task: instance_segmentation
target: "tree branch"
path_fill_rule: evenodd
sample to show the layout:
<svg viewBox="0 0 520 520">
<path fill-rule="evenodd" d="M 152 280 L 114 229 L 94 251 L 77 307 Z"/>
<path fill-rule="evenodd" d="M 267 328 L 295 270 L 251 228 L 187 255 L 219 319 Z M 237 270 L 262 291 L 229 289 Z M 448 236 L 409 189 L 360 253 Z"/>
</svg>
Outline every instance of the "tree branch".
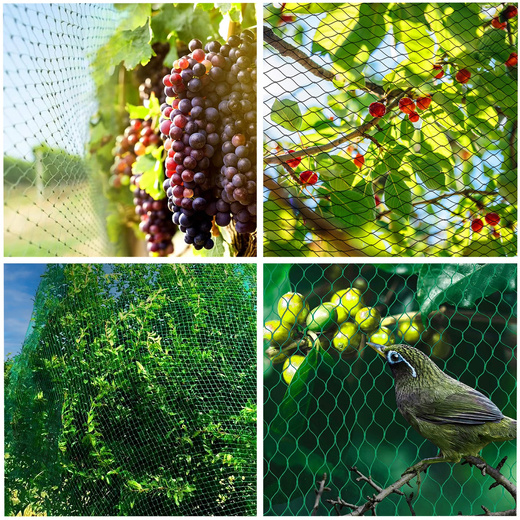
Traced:
<svg viewBox="0 0 520 520">
<path fill-rule="evenodd" d="M 297 158 L 303 156 L 310 156 L 330 150 L 344 143 L 359 137 L 366 138 L 366 132 L 376 126 L 382 118 L 374 118 L 347 134 L 339 137 L 326 144 L 318 145 L 297 151 L 298 152 L 287 153 L 264 158 L 264 162 L 267 164 L 282 164 L 292 158 Z M 399 97 L 395 97 L 387 106 L 387 113 L 398 104 Z M 402 94 L 407 95 L 412 89 L 409 89 Z"/>
<path fill-rule="evenodd" d="M 339 229 L 332 219 L 328 219 L 318 215 L 315 211 L 308 207 L 297 197 L 293 197 L 289 190 L 283 187 L 275 180 L 264 173 L 264 186 L 270 190 L 275 198 L 286 200 L 292 199 L 292 202 L 307 221 L 307 226 L 323 240 L 329 242 L 338 252 L 348 256 L 357 256 L 366 257 L 365 253 L 351 245 L 352 237 L 347 233 Z"/>
<path fill-rule="evenodd" d="M 281 56 L 291 58 L 304 68 L 319 78 L 329 81 L 333 80 L 335 75 L 334 73 L 316 63 L 306 54 L 297 47 L 276 35 L 272 29 L 264 26 L 264 42 L 277 50 Z M 366 88 L 355 87 L 353 90 L 364 90 L 380 96 L 386 95 L 383 87 L 374 83 L 365 80 Z"/>
<path fill-rule="evenodd" d="M 336 511 L 338 505 L 341 507 L 346 506 L 354 510 L 345 516 L 361 516 L 372 509 L 374 516 L 376 505 L 393 493 L 405 496 L 406 501 L 410 509 L 412 516 L 416 515 L 412 505 L 413 493 L 408 497 L 400 488 L 407 484 L 412 480 L 417 477 L 420 483 L 419 475 L 429 467 L 429 462 L 423 461 L 418 467 L 418 472 L 406 473 L 399 479 L 388 487 L 384 489 L 374 482 L 371 477 L 368 477 L 363 474 L 355 467 L 349 469 L 358 475 L 357 482 L 366 482 L 376 490 L 377 494 L 371 497 L 362 505 L 354 508 L 353 504 L 342 501 L 339 497 L 337 501 L 328 500 L 329 503 L 334 504 Z M 480 469 L 483 475 L 490 475 L 495 481 L 489 488 L 503 486 L 511 495 L 516 502 L 516 486 L 503 475 L 499 472 L 508 457 L 506 457 L 494 468 L 478 457 L 467 456 L 462 464 L 468 463 Z M 499 512 L 491 512 L 489 509 L 482 505 L 484 512 L 484 516 L 516 516 L 516 508 L 510 510 Z"/>
<path fill-rule="evenodd" d="M 471 195 L 488 195 L 495 196 L 500 194 L 494 191 L 478 190 L 469 189 L 465 189 L 457 192 L 449 192 L 438 196 L 432 199 L 423 200 L 412 202 L 412 206 L 415 206 L 431 204 L 435 204 L 439 201 L 453 196 L 460 196 L 471 197 Z M 378 216 L 379 219 L 391 213 L 391 210 L 381 212 Z"/>
</svg>

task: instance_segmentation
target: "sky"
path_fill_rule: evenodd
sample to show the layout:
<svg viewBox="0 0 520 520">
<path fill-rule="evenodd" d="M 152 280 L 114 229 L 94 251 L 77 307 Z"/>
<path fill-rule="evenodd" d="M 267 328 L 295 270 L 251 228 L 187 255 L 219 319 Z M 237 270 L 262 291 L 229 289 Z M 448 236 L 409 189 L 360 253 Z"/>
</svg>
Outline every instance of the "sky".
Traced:
<svg viewBox="0 0 520 520">
<path fill-rule="evenodd" d="M 46 269 L 46 264 L 4 264 L 4 359 L 20 352 L 22 347 L 32 314 L 35 295 L 40 282 L 40 278 Z"/>
</svg>

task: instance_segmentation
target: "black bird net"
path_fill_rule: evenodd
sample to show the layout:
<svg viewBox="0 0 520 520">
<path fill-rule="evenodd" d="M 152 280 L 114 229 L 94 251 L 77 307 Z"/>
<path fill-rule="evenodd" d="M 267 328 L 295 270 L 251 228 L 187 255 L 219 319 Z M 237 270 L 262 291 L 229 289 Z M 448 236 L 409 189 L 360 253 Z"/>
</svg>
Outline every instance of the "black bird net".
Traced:
<svg viewBox="0 0 520 520">
<path fill-rule="evenodd" d="M 484 394 L 507 417 L 516 419 L 517 265 L 399 264 L 351 265 L 266 264 L 264 268 L 264 337 L 265 349 L 264 382 L 264 513 L 271 516 L 309 516 L 316 502 L 315 490 L 326 473 L 325 490 L 317 509 L 317 515 L 336 515 L 337 511 L 329 501 L 341 499 L 351 505 L 342 507 L 339 514 L 349 514 L 400 479 L 406 469 L 424 459 L 438 455 L 437 447 L 414 430 L 397 409 L 394 379 L 385 359 L 366 345 L 367 341 L 387 346 L 405 343 L 418 349 L 447 374 Z M 408 485 L 396 486 L 403 494 L 391 493 L 375 505 L 375 514 L 384 516 L 429 515 L 479 515 L 486 508 L 495 513 L 515 510 L 516 500 L 504 485 L 496 486 L 493 478 L 466 464 L 435 463 L 421 477 L 420 486 L 414 478 Z M 499 472 L 513 486 L 516 480 L 516 439 L 504 442 L 490 442 L 480 454 L 490 466 L 497 467 L 507 457 Z M 416 399 L 426 401 L 442 388 L 440 382 L 424 396 L 420 386 L 414 389 Z"/>
<path fill-rule="evenodd" d="M 169 265 L 72 265 L 49 265 L 37 292 L 31 324 L 21 353 L 5 365 L 5 502 L 7 515 L 98 516 L 255 515 L 256 509 L 256 268 L 253 264 Z"/>
<path fill-rule="evenodd" d="M 465 3 L 299 3 L 295 4 L 268 4 L 264 10 L 264 176 L 264 246 L 266 256 L 514 256 L 516 252 L 517 166 L 517 4 Z"/>
</svg>

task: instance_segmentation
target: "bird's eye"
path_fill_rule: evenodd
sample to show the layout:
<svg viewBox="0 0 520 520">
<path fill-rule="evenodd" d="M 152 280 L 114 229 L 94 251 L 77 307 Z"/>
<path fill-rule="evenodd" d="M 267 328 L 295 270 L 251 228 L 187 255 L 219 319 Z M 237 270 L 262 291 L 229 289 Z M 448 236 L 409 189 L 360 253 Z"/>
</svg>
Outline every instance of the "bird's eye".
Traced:
<svg viewBox="0 0 520 520">
<path fill-rule="evenodd" d="M 388 361 L 393 364 L 396 363 L 397 363 L 402 360 L 401 355 L 394 351 L 392 351 L 388 353 Z"/>
</svg>

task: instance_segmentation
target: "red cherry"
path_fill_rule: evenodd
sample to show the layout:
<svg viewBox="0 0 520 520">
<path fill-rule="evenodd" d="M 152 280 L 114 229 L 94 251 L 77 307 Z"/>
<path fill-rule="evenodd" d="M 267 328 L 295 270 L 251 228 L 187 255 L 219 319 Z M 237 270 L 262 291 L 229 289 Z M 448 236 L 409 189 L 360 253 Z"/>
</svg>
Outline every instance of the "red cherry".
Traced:
<svg viewBox="0 0 520 520">
<path fill-rule="evenodd" d="M 413 112 L 414 113 L 409 114 L 409 120 L 413 123 L 419 121 L 420 117 L 417 113 Z"/>
<path fill-rule="evenodd" d="M 517 7 L 513 6 L 508 6 L 503 13 L 503 15 L 502 17 L 506 19 L 510 19 L 516 17 L 518 13 L 518 11 Z"/>
<path fill-rule="evenodd" d="M 360 169 L 363 167 L 364 163 L 365 160 L 363 155 L 358 153 L 354 158 L 354 164 Z"/>
<path fill-rule="evenodd" d="M 378 195 L 376 193 L 374 196 L 375 201 L 375 205 L 377 206 L 381 204 L 381 201 Z"/>
<path fill-rule="evenodd" d="M 400 99 L 399 104 L 399 108 L 403 113 L 407 114 L 411 114 L 415 112 L 415 104 L 412 99 L 405 97 Z"/>
<path fill-rule="evenodd" d="M 474 219 L 471 224 L 471 228 L 473 232 L 478 233 L 483 229 L 484 225 L 483 221 L 480 219 Z"/>
<path fill-rule="evenodd" d="M 438 65 L 434 65 L 433 68 L 433 70 L 439 70 L 440 72 L 433 77 L 436 79 L 440 79 L 443 77 L 445 73 L 442 66 Z"/>
<path fill-rule="evenodd" d="M 369 113 L 374 117 L 379 118 L 384 116 L 386 112 L 386 108 L 385 105 L 379 102 L 374 102 L 369 105 Z"/>
<path fill-rule="evenodd" d="M 498 17 L 496 17 L 492 19 L 491 24 L 494 28 L 503 30 L 506 28 L 507 24 L 508 23 L 504 22 L 503 23 L 499 21 Z"/>
<path fill-rule="evenodd" d="M 518 63 L 518 57 L 517 53 L 513 52 L 514 53 L 511 53 L 508 59 L 505 63 L 506 67 L 512 67 L 517 65 Z"/>
<path fill-rule="evenodd" d="M 416 104 L 418 109 L 420 110 L 424 110 L 428 109 L 431 103 L 431 98 L 429 97 L 421 97 L 416 99 Z"/>
<path fill-rule="evenodd" d="M 497 226 L 499 224 L 500 220 L 500 216 L 496 213 L 492 212 L 485 215 L 485 220 L 487 224 L 493 227 Z"/>
<path fill-rule="evenodd" d="M 305 172 L 301 172 L 299 177 L 300 181 L 304 184 L 308 184 L 313 185 L 317 183 L 318 181 L 318 174 L 314 172 L 310 171 L 303 171 Z"/>
<path fill-rule="evenodd" d="M 455 78 L 457 82 L 464 84 L 468 82 L 471 77 L 471 73 L 466 69 L 461 69 L 456 73 Z"/>
<path fill-rule="evenodd" d="M 492 235 L 493 237 L 498 239 L 501 236 L 499 232 L 495 230 L 493 230 Z"/>
<path fill-rule="evenodd" d="M 295 168 L 300 164 L 302 159 L 301 157 L 297 157 L 297 158 L 290 159 L 285 162 L 292 168 Z M 296 151 L 294 150 L 289 150 L 288 153 L 292 153 Z"/>
</svg>

